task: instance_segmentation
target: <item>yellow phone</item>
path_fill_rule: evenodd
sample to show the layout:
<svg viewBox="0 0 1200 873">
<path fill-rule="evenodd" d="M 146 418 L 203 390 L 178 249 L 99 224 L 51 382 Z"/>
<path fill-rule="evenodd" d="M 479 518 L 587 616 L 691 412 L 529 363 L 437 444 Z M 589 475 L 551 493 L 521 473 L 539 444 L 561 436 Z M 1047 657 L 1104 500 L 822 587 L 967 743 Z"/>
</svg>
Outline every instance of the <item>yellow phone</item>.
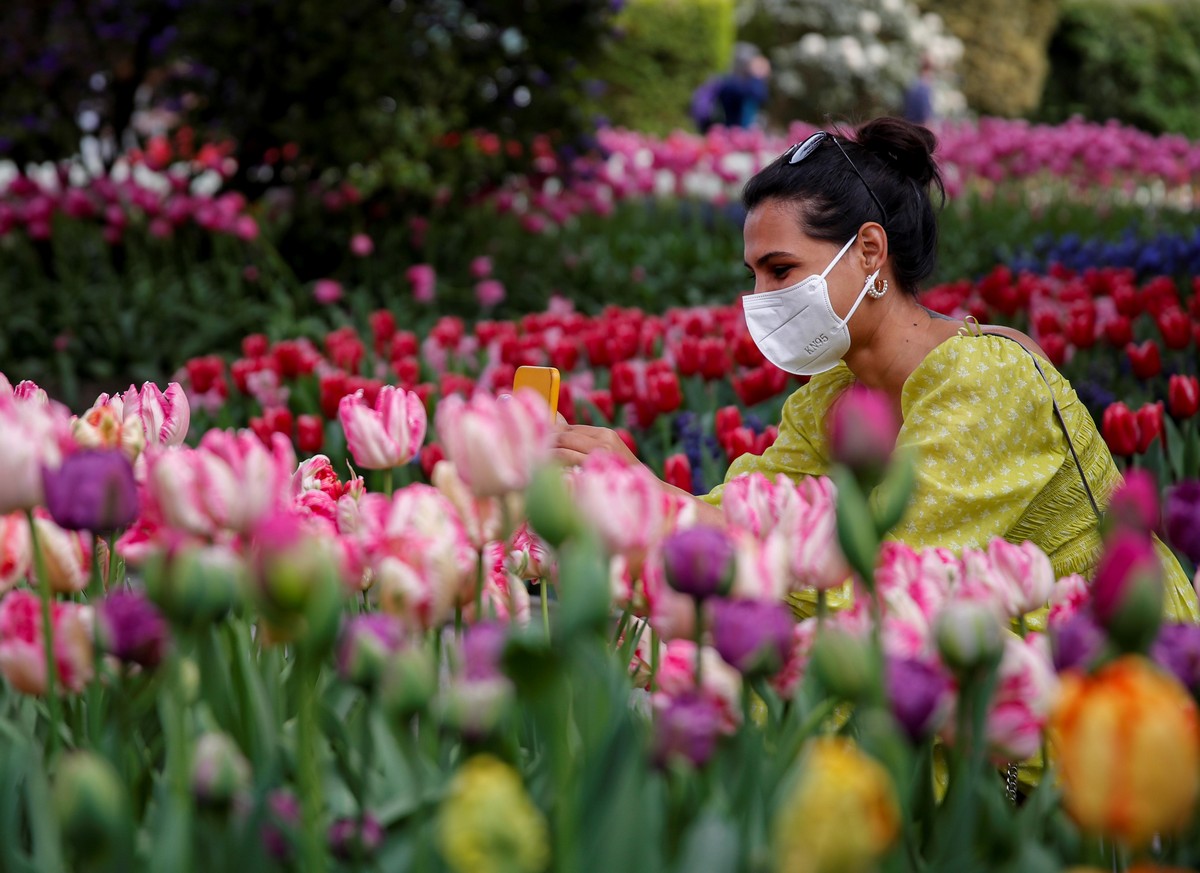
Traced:
<svg viewBox="0 0 1200 873">
<path fill-rule="evenodd" d="M 542 396 L 548 404 L 552 421 L 556 419 L 558 408 L 560 385 L 560 373 L 557 368 L 549 367 L 521 366 L 516 370 L 513 388 L 514 394 L 523 389 L 530 389 Z"/>
</svg>

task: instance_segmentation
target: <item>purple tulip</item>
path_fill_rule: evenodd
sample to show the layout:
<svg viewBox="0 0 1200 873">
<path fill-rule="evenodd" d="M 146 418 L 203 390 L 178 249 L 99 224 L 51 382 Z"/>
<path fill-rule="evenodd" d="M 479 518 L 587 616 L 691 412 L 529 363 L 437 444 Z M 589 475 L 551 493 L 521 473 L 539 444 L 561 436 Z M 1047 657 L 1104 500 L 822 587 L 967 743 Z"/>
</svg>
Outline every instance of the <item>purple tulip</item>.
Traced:
<svg viewBox="0 0 1200 873">
<path fill-rule="evenodd" d="M 938 721 L 948 712 L 945 705 L 950 691 L 950 679 L 935 665 L 923 660 L 907 658 L 888 659 L 885 669 L 887 692 L 892 712 L 897 721 L 914 742 L 919 742 L 939 727 Z"/>
<path fill-rule="evenodd" d="M 1175 675 L 1183 685 L 1195 693 L 1200 692 L 1200 626 L 1189 624 L 1168 624 L 1162 628 L 1158 638 L 1151 648 L 1150 655 L 1158 664 Z"/>
<path fill-rule="evenodd" d="M 1172 545 L 1186 555 L 1193 564 L 1200 564 L 1200 479 L 1180 483 L 1168 490 L 1164 514 L 1164 525 L 1167 536 Z"/>
<path fill-rule="evenodd" d="M 1091 615 L 1085 612 L 1079 612 L 1067 621 L 1051 630 L 1051 643 L 1054 667 L 1057 672 L 1076 670 L 1086 671 L 1101 653 L 1105 644 L 1105 634 Z"/>
<path fill-rule="evenodd" d="M 122 662 L 136 664 L 151 669 L 157 667 L 164 658 L 169 639 L 168 625 L 158 609 L 141 592 L 127 591 L 114 591 L 100 602 L 96 610 L 97 634 L 102 648 Z"/>
<path fill-rule="evenodd" d="M 346 681 L 364 688 L 373 688 L 379 681 L 388 658 L 400 649 L 405 639 L 403 628 L 396 617 L 381 612 L 352 617 L 344 626 L 338 651 L 337 664 L 339 673 Z"/>
<path fill-rule="evenodd" d="M 334 820 L 329 829 L 328 840 L 332 854 L 339 860 L 349 861 L 359 858 L 365 859 L 371 857 L 383 843 L 384 831 L 377 818 L 370 813 L 366 813 L 361 820 L 357 817 L 345 817 Z"/>
<path fill-rule="evenodd" d="M 480 622 L 467 627 L 464 633 L 462 643 L 462 653 L 464 665 L 464 678 L 469 681 L 497 679 L 503 676 L 500 666 L 501 657 L 506 643 L 507 633 L 505 626 L 497 622 Z"/>
<path fill-rule="evenodd" d="M 714 600 L 711 605 L 711 627 L 713 646 L 723 659 L 744 675 L 767 675 L 777 672 L 786 660 L 793 644 L 794 622 L 789 609 L 781 603 L 746 599 L 732 600 Z"/>
<path fill-rule="evenodd" d="M 139 515 L 139 498 L 132 465 L 126 456 L 119 450 L 84 450 L 66 457 L 58 469 L 43 469 L 43 482 L 47 508 L 56 524 L 67 530 L 87 531 L 97 534 L 107 534 L 130 525 Z"/>
<path fill-rule="evenodd" d="M 1155 476 L 1144 470 L 1132 470 L 1126 474 L 1124 484 L 1112 495 L 1108 509 L 1108 517 L 1119 526 L 1151 532 L 1157 528 L 1159 519 L 1158 486 Z"/>
<path fill-rule="evenodd" d="M 267 816 L 260 833 L 263 845 L 269 857 L 281 863 L 286 863 L 291 859 L 296 832 L 300 826 L 301 810 L 299 801 L 294 793 L 287 789 L 276 789 L 267 798 Z"/>
<path fill-rule="evenodd" d="M 720 528 L 704 525 L 698 525 L 672 534 L 663 542 L 662 553 L 667 580 L 673 588 L 698 600 L 724 593 L 731 585 L 735 564 L 735 547 L 728 535 Z"/>
<path fill-rule="evenodd" d="M 654 758 L 660 767 L 672 760 L 684 759 L 697 767 L 707 762 L 715 751 L 721 725 L 721 714 L 715 702 L 697 692 L 688 692 L 672 699 L 659 711 L 655 721 L 656 735 Z"/>
</svg>

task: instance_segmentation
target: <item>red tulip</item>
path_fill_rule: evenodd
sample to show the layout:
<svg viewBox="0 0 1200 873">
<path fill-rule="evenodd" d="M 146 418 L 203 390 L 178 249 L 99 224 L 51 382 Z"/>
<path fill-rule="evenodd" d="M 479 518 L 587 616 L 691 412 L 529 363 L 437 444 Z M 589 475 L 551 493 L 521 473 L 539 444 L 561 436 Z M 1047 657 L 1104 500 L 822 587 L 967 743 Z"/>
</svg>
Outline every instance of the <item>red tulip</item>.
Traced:
<svg viewBox="0 0 1200 873">
<path fill-rule="evenodd" d="M 1063 329 L 1061 321 L 1058 313 L 1050 309 L 1042 309 L 1037 312 L 1033 319 L 1033 324 L 1037 335 L 1043 339 L 1046 335 L 1060 333 Z"/>
<path fill-rule="evenodd" d="M 683 403 L 682 393 L 678 379 L 674 372 L 656 373 L 649 377 L 649 392 L 657 412 L 662 413 L 670 413 L 680 408 Z"/>
<path fill-rule="evenodd" d="M 617 428 L 616 433 L 629 449 L 635 456 L 638 454 L 636 440 L 630 431 L 624 428 Z"/>
<path fill-rule="evenodd" d="M 701 371 L 704 378 L 709 381 L 722 378 L 727 375 L 729 367 L 729 361 L 725 342 L 719 338 L 709 337 L 700 340 L 701 366 Z"/>
<path fill-rule="evenodd" d="M 559 394 L 558 412 L 561 414 L 568 424 L 576 424 L 575 405 L 572 386 L 568 383 L 561 383 Z"/>
<path fill-rule="evenodd" d="M 285 407 L 274 407 L 263 410 L 263 417 L 266 427 L 273 433 L 280 433 L 290 438 L 293 430 L 294 420 L 292 412 Z"/>
<path fill-rule="evenodd" d="M 1158 375 L 1162 369 L 1161 359 L 1158 345 L 1152 340 L 1147 340 L 1140 344 L 1130 344 L 1126 346 L 1126 352 L 1131 362 L 1134 374 L 1140 379 L 1148 379 Z"/>
<path fill-rule="evenodd" d="M 1131 343 L 1133 338 L 1132 325 L 1129 319 L 1124 316 L 1117 316 L 1105 323 L 1104 332 L 1106 337 L 1111 345 L 1116 348 L 1122 348 Z"/>
<path fill-rule="evenodd" d="M 269 348 L 269 339 L 263 334 L 257 333 L 246 336 L 243 340 L 241 345 L 243 356 L 247 358 L 259 358 L 266 355 Z"/>
<path fill-rule="evenodd" d="M 1122 316 L 1132 319 L 1141 313 L 1142 307 L 1136 288 L 1129 284 L 1122 283 L 1114 286 L 1111 293 L 1112 298 L 1117 310 Z"/>
<path fill-rule="evenodd" d="M 622 362 L 612 365 L 610 387 L 613 400 L 617 405 L 631 402 L 637 397 L 637 375 L 633 366 L 627 362 Z"/>
<path fill-rule="evenodd" d="M 1176 305 L 1159 314 L 1156 320 L 1159 330 L 1162 335 L 1164 345 L 1169 349 L 1177 350 L 1186 348 L 1191 343 L 1191 322 L 1188 316 Z"/>
<path fill-rule="evenodd" d="M 1163 407 L 1161 402 L 1143 405 L 1136 413 L 1138 432 L 1137 449 L 1139 453 L 1145 453 L 1156 439 L 1160 439 L 1163 434 Z"/>
<path fill-rule="evenodd" d="M 1200 381 L 1194 376 L 1176 374 L 1170 377 L 1168 385 L 1168 407 L 1172 416 L 1177 419 L 1185 419 L 1197 414 L 1200 409 Z"/>
<path fill-rule="evenodd" d="M 249 425 L 251 430 L 264 445 L 271 446 L 271 436 L 273 432 L 262 417 L 252 416 L 249 420 Z"/>
<path fill-rule="evenodd" d="M 728 432 L 724 441 L 724 445 L 730 464 L 743 454 L 752 453 L 756 439 L 755 434 L 748 427 L 740 426 Z"/>
<path fill-rule="evenodd" d="M 297 416 L 296 425 L 296 435 L 298 447 L 302 453 L 310 454 L 318 452 L 322 448 L 324 436 L 324 422 L 320 416 L 309 414 Z"/>
<path fill-rule="evenodd" d="M 416 356 L 419 350 L 419 344 L 415 335 L 408 331 L 399 331 L 390 339 L 390 352 L 389 357 L 393 360 L 401 358 Z"/>
<path fill-rule="evenodd" d="M 723 441 L 726 435 L 733 430 L 742 425 L 743 421 L 740 409 L 736 406 L 725 406 L 716 410 L 714 417 L 714 430 L 718 438 Z"/>
<path fill-rule="evenodd" d="M 442 446 L 438 443 L 431 443 L 422 447 L 419 456 L 419 461 L 423 472 L 427 480 L 431 478 L 433 469 L 438 462 L 445 459 L 445 452 Z"/>
<path fill-rule="evenodd" d="M 562 339 L 548 348 L 550 364 L 564 373 L 574 370 L 578 362 L 580 349 L 576 341 L 569 339 Z"/>
<path fill-rule="evenodd" d="M 664 462 L 664 480 L 670 485 L 690 493 L 693 491 L 693 480 L 691 466 L 687 456 L 681 453 L 677 453 L 667 457 Z"/>
<path fill-rule="evenodd" d="M 606 421 L 610 422 L 614 420 L 616 405 L 611 392 L 606 389 L 599 389 L 590 392 L 588 399 L 596 408 L 600 414 Z"/>
<path fill-rule="evenodd" d="M 1110 449 L 1115 455 L 1130 457 L 1138 450 L 1138 420 L 1130 409 L 1121 401 L 1108 405 L 1103 414 L 1102 423 L 1102 436 Z"/>
<path fill-rule="evenodd" d="M 397 327 L 394 315 L 389 310 L 378 310 L 371 313 L 369 317 L 369 322 L 373 337 L 373 347 L 377 355 L 384 356 L 390 349 Z"/>
<path fill-rule="evenodd" d="M 1042 335 L 1040 344 L 1050 362 L 1056 367 L 1060 367 L 1066 362 L 1067 348 L 1067 340 L 1061 333 Z"/>
<path fill-rule="evenodd" d="M 1083 309 L 1073 311 L 1069 317 L 1065 329 L 1065 334 L 1070 343 L 1079 349 L 1086 349 L 1094 345 L 1096 339 L 1095 322 L 1095 311 L 1093 306 Z"/>
<path fill-rule="evenodd" d="M 748 331 L 742 331 L 738 336 L 734 349 L 734 359 L 736 363 L 746 367 L 757 367 L 762 365 L 766 360 Z"/>
<path fill-rule="evenodd" d="M 331 373 L 320 377 L 318 384 L 319 390 L 319 401 L 322 413 L 327 418 L 336 418 L 339 405 L 342 398 L 349 393 L 346 375 L 342 373 Z"/>
<path fill-rule="evenodd" d="M 754 453 L 761 456 L 765 451 L 773 445 L 778 436 L 778 428 L 772 425 L 765 428 L 763 432 L 759 434 L 755 442 Z"/>
<path fill-rule="evenodd" d="M 701 372 L 701 360 L 699 340 L 690 336 L 684 336 L 674 348 L 674 355 L 679 374 L 688 378 Z"/>
<path fill-rule="evenodd" d="M 418 360 L 414 357 L 407 357 L 394 360 L 392 366 L 398 383 L 403 386 L 410 388 L 420 380 L 420 365 Z"/>
</svg>

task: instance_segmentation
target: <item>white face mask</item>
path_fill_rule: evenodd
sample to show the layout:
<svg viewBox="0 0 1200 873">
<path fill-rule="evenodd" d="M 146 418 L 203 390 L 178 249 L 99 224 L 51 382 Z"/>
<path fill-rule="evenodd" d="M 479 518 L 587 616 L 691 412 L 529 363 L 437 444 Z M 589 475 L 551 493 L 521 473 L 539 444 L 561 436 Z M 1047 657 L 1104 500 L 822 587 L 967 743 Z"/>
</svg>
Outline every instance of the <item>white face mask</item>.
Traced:
<svg viewBox="0 0 1200 873">
<path fill-rule="evenodd" d="M 830 300 L 826 277 L 856 240 L 857 236 L 848 242 L 820 275 L 813 275 L 786 289 L 744 296 L 742 300 L 747 327 L 757 347 L 770 362 L 781 369 L 797 375 L 817 375 L 834 367 L 850 348 L 850 335 L 847 325 L 879 274 L 879 270 L 867 277 L 862 290 L 844 320 L 838 317 Z"/>
</svg>

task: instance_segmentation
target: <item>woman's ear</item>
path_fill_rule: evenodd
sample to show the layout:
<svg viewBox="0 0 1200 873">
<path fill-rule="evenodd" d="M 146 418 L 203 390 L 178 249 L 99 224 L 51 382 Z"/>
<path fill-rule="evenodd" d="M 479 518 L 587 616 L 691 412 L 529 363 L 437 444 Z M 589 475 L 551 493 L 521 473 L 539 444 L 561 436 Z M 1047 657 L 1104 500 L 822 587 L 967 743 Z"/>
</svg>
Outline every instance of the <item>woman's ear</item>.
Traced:
<svg viewBox="0 0 1200 873">
<path fill-rule="evenodd" d="M 868 222 L 861 227 L 859 233 L 862 246 L 863 269 L 867 275 L 882 269 L 888 258 L 888 241 L 886 232 L 881 225 L 875 222 Z"/>
</svg>

